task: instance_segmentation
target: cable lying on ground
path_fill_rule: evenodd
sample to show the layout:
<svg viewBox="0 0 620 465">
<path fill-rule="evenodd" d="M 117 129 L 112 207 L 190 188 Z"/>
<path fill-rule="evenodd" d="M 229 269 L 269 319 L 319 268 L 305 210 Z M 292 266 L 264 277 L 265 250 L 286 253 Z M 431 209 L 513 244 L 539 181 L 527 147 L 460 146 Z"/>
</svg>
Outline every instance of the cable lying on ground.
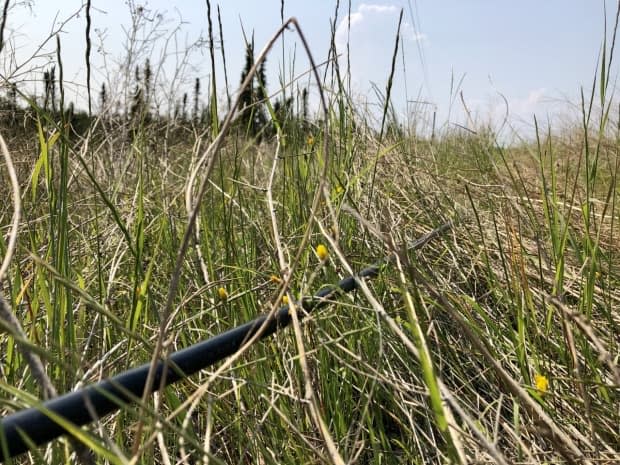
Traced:
<svg viewBox="0 0 620 465">
<path fill-rule="evenodd" d="M 62 425 L 68 423 L 77 426 L 83 426 L 134 402 L 139 402 L 146 386 L 146 379 L 152 363 L 148 363 L 79 390 L 55 398 L 28 409 L 19 411 L 0 420 L 0 459 L 5 460 L 25 452 L 35 445 L 41 445 L 70 432 Z M 233 354 L 250 338 L 260 332 L 259 338 L 263 339 L 290 324 L 289 304 L 281 306 L 271 317 L 264 315 L 244 324 L 170 355 L 168 359 L 159 361 L 156 368 L 152 391 L 179 381 Z M 308 313 L 325 305 L 340 293 L 347 293 L 357 289 L 360 278 L 373 278 L 379 275 L 381 269 L 394 258 L 389 255 L 375 264 L 362 270 L 354 276 L 342 279 L 337 285 L 326 287 L 312 297 L 302 299 L 298 304 Z M 451 227 L 451 223 L 445 223 L 412 243 L 407 249 L 418 249 Z M 303 317 L 303 311 L 298 317 Z"/>
</svg>

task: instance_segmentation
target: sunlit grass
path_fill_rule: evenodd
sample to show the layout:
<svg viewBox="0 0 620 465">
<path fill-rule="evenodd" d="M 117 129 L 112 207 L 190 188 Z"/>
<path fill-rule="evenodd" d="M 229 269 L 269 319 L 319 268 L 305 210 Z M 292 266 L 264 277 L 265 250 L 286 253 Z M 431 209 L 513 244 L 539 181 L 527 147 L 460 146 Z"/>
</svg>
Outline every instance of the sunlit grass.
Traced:
<svg viewBox="0 0 620 465">
<path fill-rule="evenodd" d="M 209 177 L 196 224 L 198 233 L 183 259 L 163 347 L 164 355 L 226 330 L 286 303 L 290 305 L 389 255 L 394 258 L 376 279 L 307 316 L 300 325 L 257 344 L 211 379 L 217 366 L 164 390 L 140 407 L 131 407 L 74 436 L 96 453 L 96 463 L 197 463 L 524 463 L 613 463 L 618 454 L 620 317 L 618 141 L 611 97 L 605 91 L 595 103 L 605 117 L 591 118 L 585 97 L 582 128 L 538 131 L 536 140 L 518 147 L 502 147 L 486 128 L 467 133 L 446 131 L 432 139 L 366 127 L 342 88 L 335 88 L 327 134 L 318 122 L 282 121 L 259 142 L 236 127 L 227 135 Z M 1 414 L 27 407 L 43 395 L 19 348 L 26 346 L 41 356 L 51 381 L 61 393 L 150 361 L 166 318 L 163 311 L 188 220 L 186 190 L 206 134 L 172 122 L 129 122 L 104 114 L 104 122 L 82 137 L 70 132 L 62 117 L 35 109 L 37 122 L 6 136 L 21 177 L 23 213 L 18 250 L 1 291 L 27 334 L 28 344 L 9 330 L 0 335 Z M 72 448 L 58 441 L 15 463 L 69 463 Z M 453 227 L 416 252 L 406 248 L 414 239 L 450 220 Z M 0 251 L 5 252 L 12 204 L 2 206 Z M 327 181 L 314 216 L 310 212 L 321 180 Z M 609 62 L 602 58 L 601 79 Z"/>
</svg>

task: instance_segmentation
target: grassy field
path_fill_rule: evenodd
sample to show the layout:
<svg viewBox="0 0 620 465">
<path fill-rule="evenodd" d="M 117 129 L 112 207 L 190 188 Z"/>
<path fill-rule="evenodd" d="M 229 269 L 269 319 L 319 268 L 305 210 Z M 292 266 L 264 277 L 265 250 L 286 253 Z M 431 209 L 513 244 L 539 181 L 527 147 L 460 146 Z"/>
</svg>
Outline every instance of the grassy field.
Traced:
<svg viewBox="0 0 620 465">
<path fill-rule="evenodd" d="M 385 129 L 366 125 L 343 87 L 322 81 L 330 96 L 316 119 L 282 118 L 256 139 L 237 123 L 215 119 L 204 126 L 142 116 L 131 120 L 104 113 L 90 120 L 88 130 L 76 133 L 61 112 L 45 111 L 32 101 L 25 123 L 0 129 L 8 149 L 1 166 L 0 251 L 8 261 L 0 292 L 16 322 L 0 317 L 0 415 L 10 414 L 54 393 L 32 369 L 32 354 L 38 355 L 55 392 L 66 392 L 178 350 L 322 289 L 386 256 L 394 257 L 377 279 L 364 281 L 357 293 L 343 295 L 295 325 L 225 361 L 91 426 L 81 440 L 94 454 L 79 463 L 425 464 L 436 463 L 619 463 L 620 385 L 620 212 L 618 115 L 610 96 L 611 55 L 603 56 L 593 93 L 584 95 L 582 118 L 575 126 L 540 130 L 536 140 L 503 147 L 492 132 L 483 128 L 443 130 L 430 139 L 389 123 Z M 77 445 L 64 439 L 15 459 L 13 463 L 73 463 Z M 448 221 L 452 227 L 414 252 L 406 245 Z M 18 228 L 12 228 L 16 196 L 22 201 Z M 15 170 L 18 193 L 11 185 L 9 155 Z"/>
</svg>

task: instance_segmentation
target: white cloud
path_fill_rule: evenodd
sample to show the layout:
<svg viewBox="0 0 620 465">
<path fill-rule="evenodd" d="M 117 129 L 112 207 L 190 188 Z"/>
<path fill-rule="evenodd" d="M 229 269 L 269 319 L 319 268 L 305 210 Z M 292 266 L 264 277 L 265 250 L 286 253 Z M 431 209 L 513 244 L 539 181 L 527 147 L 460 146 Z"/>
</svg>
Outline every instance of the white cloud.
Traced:
<svg viewBox="0 0 620 465">
<path fill-rule="evenodd" d="M 402 26 L 401 33 L 405 39 L 414 42 L 427 40 L 427 35 L 419 32 L 415 32 L 414 28 L 409 23 L 405 21 Z"/>
<path fill-rule="evenodd" d="M 393 5 L 383 5 L 362 3 L 350 16 L 345 16 L 340 22 L 336 30 L 335 41 L 337 48 L 342 50 L 346 45 L 348 37 L 349 22 L 351 42 L 355 41 L 355 36 L 360 36 L 373 37 L 377 40 L 382 40 L 386 34 L 387 28 L 391 27 L 391 31 L 392 37 L 389 43 L 393 45 L 393 38 L 397 25 L 400 9 Z M 409 41 L 427 40 L 427 36 L 423 33 L 415 32 L 414 28 L 405 20 L 401 27 L 401 33 L 403 38 Z"/>
<path fill-rule="evenodd" d="M 351 27 L 354 27 L 357 23 L 361 23 L 364 19 L 363 14 L 359 12 L 355 12 L 350 15 L 350 21 Z M 347 18 L 343 19 L 345 20 L 342 20 L 339 26 L 336 34 L 345 32 L 346 34 L 347 22 Z"/>
<path fill-rule="evenodd" d="M 387 13 L 385 12 L 391 13 L 399 11 L 396 6 L 390 5 L 363 4 L 361 4 L 358 9 L 361 13 L 367 12 L 382 13 Z"/>
<path fill-rule="evenodd" d="M 549 97 L 546 88 L 537 88 L 529 91 L 525 97 L 521 96 L 510 98 L 508 98 L 509 111 L 514 116 L 530 119 L 535 114 L 548 111 L 551 106 Z"/>
</svg>

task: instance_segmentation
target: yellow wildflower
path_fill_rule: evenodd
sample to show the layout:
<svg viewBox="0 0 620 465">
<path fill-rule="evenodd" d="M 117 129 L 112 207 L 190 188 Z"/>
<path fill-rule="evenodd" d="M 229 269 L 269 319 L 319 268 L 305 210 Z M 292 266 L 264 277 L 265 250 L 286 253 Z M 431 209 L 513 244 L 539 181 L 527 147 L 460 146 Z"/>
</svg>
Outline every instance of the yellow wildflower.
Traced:
<svg viewBox="0 0 620 465">
<path fill-rule="evenodd" d="M 534 377 L 535 384 L 536 388 L 540 393 L 544 394 L 547 392 L 549 385 L 549 381 L 547 377 L 543 375 L 537 373 Z"/>
<path fill-rule="evenodd" d="M 319 244 L 316 248 L 316 253 L 320 260 L 322 261 L 326 259 L 329 255 L 329 252 L 326 246 L 322 244 Z"/>
<path fill-rule="evenodd" d="M 218 297 L 221 299 L 219 300 L 226 301 L 228 298 L 228 294 L 227 290 L 223 287 L 220 287 L 217 292 L 218 292 Z"/>
<path fill-rule="evenodd" d="M 273 273 L 270 277 L 270 282 L 277 284 L 281 284 L 282 283 L 282 279 L 278 276 L 274 274 Z"/>
<path fill-rule="evenodd" d="M 289 302 L 289 300 L 287 296 L 285 295 L 283 296 L 281 301 L 283 305 L 287 305 Z"/>
<path fill-rule="evenodd" d="M 310 134 L 307 138 L 306 142 L 308 146 L 312 147 L 313 146 L 315 141 L 313 136 L 311 135 Z"/>
</svg>

